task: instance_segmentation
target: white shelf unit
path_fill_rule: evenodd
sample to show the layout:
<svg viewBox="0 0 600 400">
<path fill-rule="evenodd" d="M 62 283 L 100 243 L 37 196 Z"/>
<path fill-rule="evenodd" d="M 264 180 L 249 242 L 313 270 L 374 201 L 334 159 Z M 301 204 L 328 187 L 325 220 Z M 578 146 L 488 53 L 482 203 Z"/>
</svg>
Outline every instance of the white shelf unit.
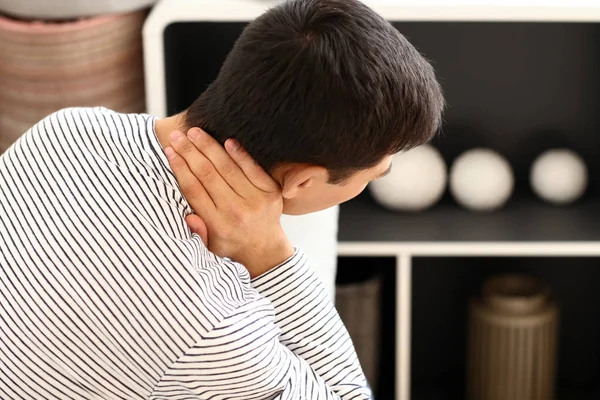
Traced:
<svg viewBox="0 0 600 400">
<path fill-rule="evenodd" d="M 473 257 L 482 256 L 505 257 L 546 257 L 550 256 L 559 257 L 600 257 L 600 242 L 570 242 L 566 243 L 556 242 L 450 242 L 429 243 L 425 242 L 404 243 L 363 242 L 340 242 L 338 248 L 339 255 L 348 256 L 396 257 L 396 320 L 397 324 L 396 361 L 397 378 L 395 387 L 398 400 L 410 400 L 411 330 L 411 301 L 412 261 L 413 257 Z"/>
<path fill-rule="evenodd" d="M 397 294 L 396 305 L 397 313 L 396 400 L 409 400 L 411 396 L 410 380 L 411 348 L 411 277 L 413 257 L 455 257 L 459 256 L 532 257 L 564 256 L 583 257 L 600 257 L 600 241 L 580 240 L 489 240 L 415 241 L 382 239 L 378 240 L 344 239 L 342 234 L 337 250 L 340 256 L 396 257 Z M 394 22 L 549 22 L 600 22 L 600 1 L 594 0 L 499 0 L 489 1 L 413 0 L 371 0 L 366 2 L 387 19 Z M 147 106 L 149 113 L 162 117 L 167 115 L 163 33 L 170 24 L 181 22 L 243 22 L 252 20 L 266 10 L 275 1 L 245 0 L 161 0 L 149 17 L 144 30 Z"/>
</svg>

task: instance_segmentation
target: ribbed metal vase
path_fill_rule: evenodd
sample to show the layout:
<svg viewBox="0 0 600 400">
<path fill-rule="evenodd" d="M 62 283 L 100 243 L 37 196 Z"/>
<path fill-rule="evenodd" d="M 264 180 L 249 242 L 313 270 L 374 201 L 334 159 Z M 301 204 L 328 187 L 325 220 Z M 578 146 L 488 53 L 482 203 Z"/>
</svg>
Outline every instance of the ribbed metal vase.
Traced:
<svg viewBox="0 0 600 400">
<path fill-rule="evenodd" d="M 547 286 L 533 277 L 521 275 L 506 275 L 493 278 L 484 284 L 481 297 L 473 299 L 470 306 L 470 326 L 468 364 L 468 400 L 550 400 L 554 399 L 557 345 L 558 310 Z"/>
</svg>

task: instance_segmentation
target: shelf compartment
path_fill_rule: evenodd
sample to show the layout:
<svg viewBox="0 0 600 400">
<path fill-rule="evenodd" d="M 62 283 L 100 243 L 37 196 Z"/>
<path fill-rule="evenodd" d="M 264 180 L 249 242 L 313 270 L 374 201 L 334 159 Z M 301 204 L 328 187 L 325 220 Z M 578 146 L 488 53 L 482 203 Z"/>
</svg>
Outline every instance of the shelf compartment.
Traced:
<svg viewBox="0 0 600 400">
<path fill-rule="evenodd" d="M 600 398 L 600 277 L 600 258 L 526 257 L 417 257 L 412 260 L 412 274 L 411 375 L 411 392 L 414 399 L 465 399 L 468 313 L 468 300 L 478 293 L 483 282 L 490 276 L 506 273 L 526 273 L 534 275 L 549 284 L 560 309 L 558 354 L 557 399 L 591 399 Z"/>
</svg>

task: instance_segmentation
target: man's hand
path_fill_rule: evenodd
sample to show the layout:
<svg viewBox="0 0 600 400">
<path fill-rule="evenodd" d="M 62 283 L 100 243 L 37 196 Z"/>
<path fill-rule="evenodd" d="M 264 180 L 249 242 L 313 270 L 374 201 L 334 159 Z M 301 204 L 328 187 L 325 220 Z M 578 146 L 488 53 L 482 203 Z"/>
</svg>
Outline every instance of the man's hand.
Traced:
<svg viewBox="0 0 600 400">
<path fill-rule="evenodd" d="M 253 278 L 278 265 L 293 255 L 294 250 L 280 224 L 283 202 L 279 186 L 250 156 L 234 139 L 228 139 L 225 143 L 225 149 L 209 135 L 198 128 L 193 128 L 188 131 L 187 136 L 180 132 L 172 132 L 170 139 L 172 148 L 166 148 L 165 153 L 183 193 L 196 214 L 188 216 L 186 220 L 192 231 L 200 235 L 210 251 L 221 257 L 226 257 L 245 265 Z"/>
</svg>

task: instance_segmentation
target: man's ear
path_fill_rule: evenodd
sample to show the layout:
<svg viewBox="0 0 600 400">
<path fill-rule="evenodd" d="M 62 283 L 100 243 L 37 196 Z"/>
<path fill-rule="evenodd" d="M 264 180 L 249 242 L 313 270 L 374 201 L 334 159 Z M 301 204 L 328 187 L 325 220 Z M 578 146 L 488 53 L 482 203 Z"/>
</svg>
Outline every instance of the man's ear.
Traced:
<svg viewBox="0 0 600 400">
<path fill-rule="evenodd" d="M 282 195 L 285 199 L 290 199 L 298 196 L 302 191 L 307 189 L 317 182 L 328 182 L 328 173 L 326 169 L 322 167 L 313 165 L 295 163 L 286 165 L 281 181 Z"/>
</svg>

